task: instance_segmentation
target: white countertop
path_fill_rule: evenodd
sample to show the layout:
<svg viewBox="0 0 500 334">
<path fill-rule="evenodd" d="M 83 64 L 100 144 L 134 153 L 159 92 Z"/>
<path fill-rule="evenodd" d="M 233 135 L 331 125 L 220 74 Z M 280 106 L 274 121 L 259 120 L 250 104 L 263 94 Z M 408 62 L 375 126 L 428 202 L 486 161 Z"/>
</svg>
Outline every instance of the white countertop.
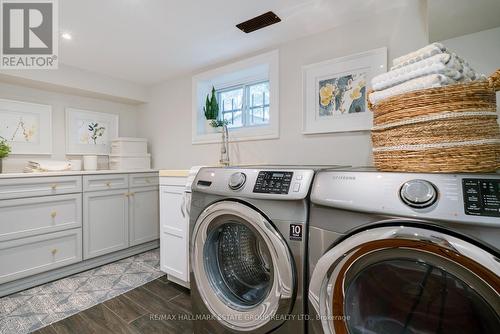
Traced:
<svg viewBox="0 0 500 334">
<path fill-rule="evenodd" d="M 108 170 L 86 171 L 72 171 L 50 172 L 45 172 L 25 173 L 21 172 L 13 173 L 0 173 L 0 179 L 10 178 L 31 177 L 59 176 L 68 176 L 89 175 L 112 174 L 119 174 L 142 173 L 149 173 L 158 172 L 158 170 L 148 169 L 143 169 L 139 170 Z"/>
<path fill-rule="evenodd" d="M 159 172 L 159 176 L 162 177 L 187 177 L 189 174 L 189 170 L 160 170 Z"/>
</svg>

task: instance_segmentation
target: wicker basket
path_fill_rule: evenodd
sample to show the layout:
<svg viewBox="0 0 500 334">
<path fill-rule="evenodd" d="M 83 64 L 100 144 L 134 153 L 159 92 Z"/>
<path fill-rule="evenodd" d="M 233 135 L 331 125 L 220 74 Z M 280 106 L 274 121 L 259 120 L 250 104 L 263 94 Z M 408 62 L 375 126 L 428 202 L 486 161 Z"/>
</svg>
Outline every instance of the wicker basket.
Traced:
<svg viewBox="0 0 500 334">
<path fill-rule="evenodd" d="M 375 166 L 382 171 L 429 172 L 490 172 L 500 169 L 500 130 L 497 122 L 496 101 L 496 91 L 500 90 L 500 70 L 498 70 L 487 80 L 478 81 L 416 91 L 398 95 L 384 100 L 375 105 L 368 104 L 374 114 L 374 125 L 372 132 L 373 149 Z"/>
</svg>

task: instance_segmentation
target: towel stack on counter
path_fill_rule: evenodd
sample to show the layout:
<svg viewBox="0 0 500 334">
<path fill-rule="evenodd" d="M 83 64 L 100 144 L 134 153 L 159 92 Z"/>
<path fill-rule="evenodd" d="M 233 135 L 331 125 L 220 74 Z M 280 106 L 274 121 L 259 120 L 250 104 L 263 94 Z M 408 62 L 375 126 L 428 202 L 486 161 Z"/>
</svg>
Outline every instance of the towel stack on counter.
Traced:
<svg viewBox="0 0 500 334">
<path fill-rule="evenodd" d="M 35 172 L 54 172 L 67 171 L 71 169 L 71 164 L 67 161 L 44 160 L 30 160 L 27 165 L 24 169 L 24 172 L 28 173 Z"/>
<path fill-rule="evenodd" d="M 454 53 L 449 51 L 440 43 L 434 43 L 416 51 L 400 57 L 393 60 L 393 65 L 389 72 L 377 76 L 372 79 L 372 87 L 373 91 L 369 96 L 369 101 L 374 105 L 383 100 L 396 95 L 418 90 L 445 86 L 455 83 L 485 79 L 485 76 L 474 71 L 466 61 Z"/>
</svg>

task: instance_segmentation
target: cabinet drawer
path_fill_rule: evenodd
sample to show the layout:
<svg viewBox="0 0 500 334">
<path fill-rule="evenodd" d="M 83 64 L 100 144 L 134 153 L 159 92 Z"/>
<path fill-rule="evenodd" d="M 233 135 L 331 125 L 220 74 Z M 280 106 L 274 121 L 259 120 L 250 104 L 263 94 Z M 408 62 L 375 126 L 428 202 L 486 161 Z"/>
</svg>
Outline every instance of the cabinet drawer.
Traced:
<svg viewBox="0 0 500 334">
<path fill-rule="evenodd" d="M 9 199 L 29 197 L 40 196 L 65 194 L 82 192 L 82 176 L 72 176 L 52 177 L 48 176 L 46 177 L 25 177 L 0 180 L 0 199 Z"/>
<path fill-rule="evenodd" d="M 108 190 L 115 189 L 124 189 L 128 188 L 128 174 L 110 174 L 108 175 L 95 175 L 83 176 L 83 189 L 85 192 L 90 191 Z"/>
<path fill-rule="evenodd" d="M 28 198 L 14 199 L 0 201 L 0 241 L 13 239 L 62 230 L 67 229 L 81 227 L 82 198 L 81 194 L 48 196 Z"/>
<path fill-rule="evenodd" d="M 81 228 L 75 229 L 9 241 L 0 242 L 0 284 L 24 277 L 61 267 L 78 262 L 82 260 L 82 239 Z"/>
<path fill-rule="evenodd" d="M 137 173 L 135 174 L 130 174 L 129 177 L 130 187 L 137 187 L 154 186 L 159 184 L 159 174 L 157 173 Z"/>
</svg>

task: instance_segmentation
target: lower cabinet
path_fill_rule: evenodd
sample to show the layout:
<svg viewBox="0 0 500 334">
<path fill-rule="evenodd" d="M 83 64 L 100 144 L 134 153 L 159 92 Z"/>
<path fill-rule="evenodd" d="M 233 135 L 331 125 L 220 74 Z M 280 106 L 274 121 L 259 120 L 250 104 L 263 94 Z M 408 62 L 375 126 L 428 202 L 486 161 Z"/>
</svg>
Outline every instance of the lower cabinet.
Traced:
<svg viewBox="0 0 500 334">
<path fill-rule="evenodd" d="M 120 189 L 116 190 L 110 190 L 90 192 L 84 193 L 83 214 L 83 240 L 84 260 L 126 248 L 129 246 L 129 196 L 128 189 Z"/>
<path fill-rule="evenodd" d="M 150 187 L 131 188 L 129 195 L 129 234 L 130 246 L 132 246 L 158 239 L 159 237 L 159 202 L 158 187 L 154 186 Z"/>
<path fill-rule="evenodd" d="M 187 210 L 188 206 L 185 190 L 186 179 L 174 178 L 165 178 L 168 185 L 163 183 L 160 187 L 160 218 L 161 232 L 160 243 L 161 261 L 160 266 L 162 271 L 168 274 L 169 279 L 189 287 L 189 219 Z"/>
<path fill-rule="evenodd" d="M 77 228 L 68 230 L 7 241 L 0 243 L 0 284 L 46 271 L 62 267 L 82 260 L 81 228 Z"/>
</svg>

